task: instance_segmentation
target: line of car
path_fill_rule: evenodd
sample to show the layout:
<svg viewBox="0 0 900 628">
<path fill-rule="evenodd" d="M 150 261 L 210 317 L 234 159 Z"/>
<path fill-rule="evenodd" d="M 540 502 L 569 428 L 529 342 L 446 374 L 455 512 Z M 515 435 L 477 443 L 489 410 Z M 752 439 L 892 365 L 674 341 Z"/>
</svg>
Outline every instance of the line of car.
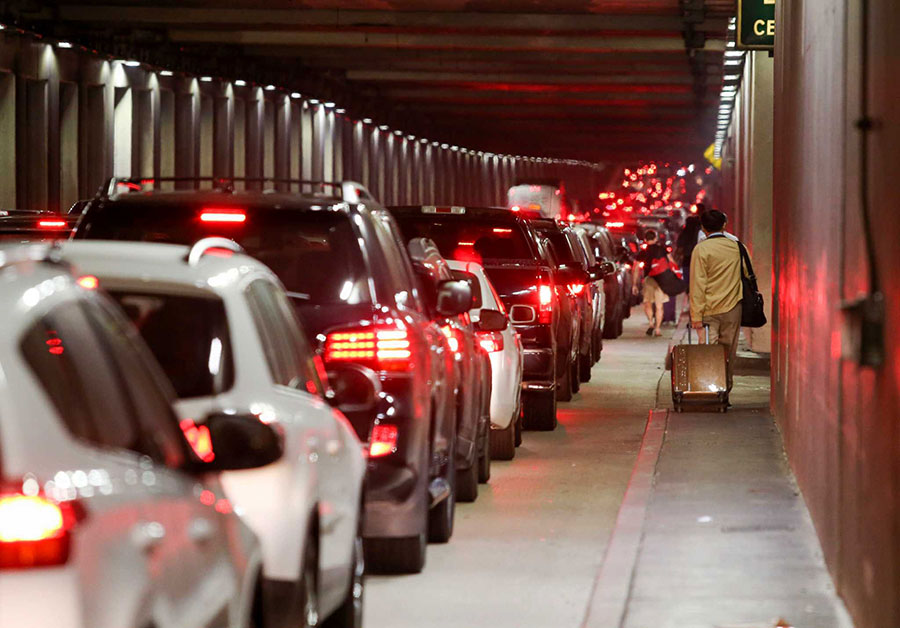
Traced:
<svg viewBox="0 0 900 628">
<path fill-rule="evenodd" d="M 443 206 L 383 207 L 359 183 L 314 183 L 315 194 L 244 188 L 239 180 L 209 182 L 211 189 L 177 189 L 184 181 L 116 179 L 67 218 L 19 213 L 0 218 L 0 238 L 44 243 L 0 248 L 0 300 L 11 317 L 0 353 L 0 606 L 15 626 L 55 625 L 155 628 L 199 626 L 362 626 L 364 572 L 411 573 L 422 571 L 429 542 L 446 543 L 453 534 L 456 501 L 474 501 L 490 475 L 492 460 L 512 460 L 524 429 L 554 430 L 557 402 L 569 400 L 600 358 L 603 339 L 617 336 L 631 306 L 626 254 L 606 229 L 590 224 L 573 225 L 510 209 Z M 54 240 L 78 222 L 69 241 Z"/>
</svg>

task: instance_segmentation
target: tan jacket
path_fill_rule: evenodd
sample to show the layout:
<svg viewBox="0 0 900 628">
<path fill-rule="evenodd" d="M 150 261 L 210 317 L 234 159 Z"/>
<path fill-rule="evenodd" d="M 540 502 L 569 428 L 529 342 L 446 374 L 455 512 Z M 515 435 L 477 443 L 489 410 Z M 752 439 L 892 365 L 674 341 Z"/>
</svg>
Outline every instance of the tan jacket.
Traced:
<svg viewBox="0 0 900 628">
<path fill-rule="evenodd" d="M 701 241 L 695 247 L 692 255 L 690 273 L 690 298 L 691 320 L 695 322 L 702 322 L 703 317 L 724 313 L 733 309 L 742 300 L 741 264 L 740 251 L 737 243 L 727 238 L 717 237 Z"/>
</svg>

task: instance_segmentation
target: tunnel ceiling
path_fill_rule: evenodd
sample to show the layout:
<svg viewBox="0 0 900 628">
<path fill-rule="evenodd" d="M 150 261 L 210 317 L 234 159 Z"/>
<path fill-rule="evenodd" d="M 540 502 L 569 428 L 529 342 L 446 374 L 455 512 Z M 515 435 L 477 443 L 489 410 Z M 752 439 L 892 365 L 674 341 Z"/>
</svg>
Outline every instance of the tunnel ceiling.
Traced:
<svg viewBox="0 0 900 628">
<path fill-rule="evenodd" d="M 190 58 L 214 60 L 222 77 L 236 64 L 281 76 L 306 90 L 337 101 L 357 117 L 369 116 L 409 131 L 474 149 L 505 153 L 619 162 L 645 158 L 695 159 L 714 136 L 727 20 L 735 12 L 734 0 L 452 0 L 260 1 L 220 0 L 216 2 L 167 0 L 86 2 L 64 0 L 37 12 L 21 14 L 31 23 L 64 36 L 139 48 L 175 51 Z"/>
</svg>

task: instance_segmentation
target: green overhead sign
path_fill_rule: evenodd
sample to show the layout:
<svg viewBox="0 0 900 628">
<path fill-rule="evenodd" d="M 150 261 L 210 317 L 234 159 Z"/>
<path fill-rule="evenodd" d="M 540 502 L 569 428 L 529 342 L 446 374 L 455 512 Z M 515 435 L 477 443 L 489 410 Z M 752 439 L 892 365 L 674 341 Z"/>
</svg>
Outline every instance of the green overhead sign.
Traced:
<svg viewBox="0 0 900 628">
<path fill-rule="evenodd" d="M 750 49 L 773 50 L 775 34 L 775 0 L 738 0 L 737 33 L 736 47 L 740 49 Z"/>
</svg>

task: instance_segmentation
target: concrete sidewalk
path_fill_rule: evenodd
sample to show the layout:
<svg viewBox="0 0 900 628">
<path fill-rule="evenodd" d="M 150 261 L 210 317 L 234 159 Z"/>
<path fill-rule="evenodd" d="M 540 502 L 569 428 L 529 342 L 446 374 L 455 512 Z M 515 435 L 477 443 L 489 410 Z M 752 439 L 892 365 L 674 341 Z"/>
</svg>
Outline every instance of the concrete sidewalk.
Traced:
<svg viewBox="0 0 900 628">
<path fill-rule="evenodd" d="M 672 411 L 668 372 L 663 372 L 658 389 L 658 410 L 652 413 L 645 438 L 651 461 L 641 452 L 631 483 L 639 487 L 649 468 L 653 485 L 634 499 L 630 486 L 617 522 L 584 626 L 591 628 L 758 628 L 782 625 L 800 628 L 845 628 L 852 625 L 835 593 L 812 524 L 787 462 L 779 432 L 768 410 L 769 376 L 738 376 L 732 396 L 733 408 L 726 414 L 697 412 L 678 414 Z M 611 595 L 608 585 L 616 576 L 629 578 L 628 588 Z"/>
</svg>

